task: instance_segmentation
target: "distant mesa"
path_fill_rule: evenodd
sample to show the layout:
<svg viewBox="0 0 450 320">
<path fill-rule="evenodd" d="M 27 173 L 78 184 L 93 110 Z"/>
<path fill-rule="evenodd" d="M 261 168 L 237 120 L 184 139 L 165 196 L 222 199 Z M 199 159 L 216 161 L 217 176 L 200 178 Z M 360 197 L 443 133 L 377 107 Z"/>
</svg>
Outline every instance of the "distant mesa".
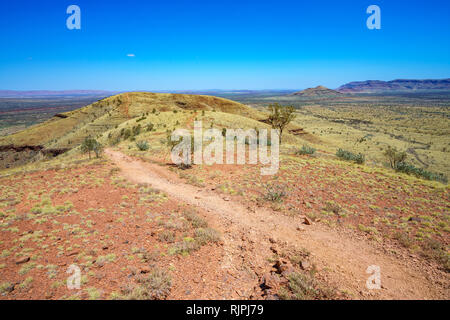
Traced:
<svg viewBox="0 0 450 320">
<path fill-rule="evenodd" d="M 450 78 L 445 79 L 437 79 L 415 80 L 401 79 L 389 81 L 372 80 L 351 82 L 340 87 L 336 90 L 346 93 L 365 93 L 388 92 L 395 92 L 430 91 L 450 91 Z"/>
<path fill-rule="evenodd" d="M 314 88 L 310 88 L 297 92 L 296 92 L 292 94 L 296 96 L 311 97 L 327 97 L 338 96 L 342 95 L 342 93 L 335 90 L 329 89 L 323 86 L 318 86 Z"/>
</svg>

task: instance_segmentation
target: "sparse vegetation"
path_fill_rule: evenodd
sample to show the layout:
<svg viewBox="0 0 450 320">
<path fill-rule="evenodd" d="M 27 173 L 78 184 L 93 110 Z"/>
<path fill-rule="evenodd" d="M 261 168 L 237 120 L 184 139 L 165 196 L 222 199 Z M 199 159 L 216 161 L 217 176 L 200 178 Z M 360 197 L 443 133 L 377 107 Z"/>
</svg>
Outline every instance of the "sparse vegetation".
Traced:
<svg viewBox="0 0 450 320">
<path fill-rule="evenodd" d="M 268 120 L 269 125 L 270 124 L 273 129 L 279 130 L 279 139 L 281 144 L 283 132 L 289 124 L 295 117 L 295 108 L 292 106 L 283 106 L 277 103 L 269 104 L 268 108 L 270 113 Z"/>
<path fill-rule="evenodd" d="M 136 144 L 137 148 L 141 151 L 147 151 L 149 149 L 149 145 L 147 141 L 138 141 Z"/>
<path fill-rule="evenodd" d="M 91 151 L 92 153 L 93 151 L 98 159 L 103 151 L 103 146 L 96 140 L 90 137 L 86 137 L 81 146 L 81 151 L 84 153 L 88 153 L 89 157 L 90 160 L 91 156 Z"/>
<path fill-rule="evenodd" d="M 157 269 L 152 270 L 149 275 L 143 275 L 138 277 L 137 280 L 138 285 L 133 288 L 128 289 L 124 290 L 124 298 L 128 300 L 162 300 L 166 298 L 169 294 L 171 289 L 171 278 L 163 270 Z"/>
<path fill-rule="evenodd" d="M 341 159 L 348 161 L 352 161 L 358 164 L 363 164 L 365 161 L 365 157 L 363 154 L 359 153 L 360 154 L 355 154 L 351 152 L 339 148 L 337 152 L 336 151 L 336 156 Z"/>
<path fill-rule="evenodd" d="M 404 162 L 407 156 L 406 152 L 402 152 L 398 151 L 395 147 L 388 146 L 384 154 L 387 158 L 389 161 L 390 166 L 392 169 L 396 169 L 399 164 L 400 163 Z"/>
<path fill-rule="evenodd" d="M 305 145 L 303 145 L 301 149 L 297 151 L 296 152 L 297 155 L 313 155 L 316 151 L 316 149 Z"/>
<path fill-rule="evenodd" d="M 314 278 L 314 272 L 306 273 L 293 272 L 288 278 L 288 290 L 282 290 L 280 294 L 281 298 L 285 300 L 304 300 L 327 299 L 332 299 L 335 295 L 334 289 L 328 288 L 323 288 Z"/>
<path fill-rule="evenodd" d="M 432 180 L 441 182 L 446 184 L 448 181 L 447 177 L 442 174 L 438 173 L 440 174 L 435 173 L 425 170 L 422 168 L 418 168 L 411 164 L 409 164 L 405 162 L 399 162 L 398 164 L 397 162 L 395 169 L 396 171 L 414 175 L 418 177 L 423 178 L 427 180 Z"/>
<path fill-rule="evenodd" d="M 280 202 L 287 196 L 286 187 L 281 185 L 275 184 L 267 184 L 265 188 L 265 192 L 264 199 L 268 201 L 275 202 Z"/>
</svg>

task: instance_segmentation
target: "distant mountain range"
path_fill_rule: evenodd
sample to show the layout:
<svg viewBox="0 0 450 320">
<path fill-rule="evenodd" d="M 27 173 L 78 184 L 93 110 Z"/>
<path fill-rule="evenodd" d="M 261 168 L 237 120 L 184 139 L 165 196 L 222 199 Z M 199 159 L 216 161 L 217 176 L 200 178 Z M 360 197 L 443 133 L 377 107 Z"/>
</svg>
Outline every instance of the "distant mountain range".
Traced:
<svg viewBox="0 0 450 320">
<path fill-rule="evenodd" d="M 292 90 L 225 90 L 221 89 L 201 90 L 159 90 L 155 92 L 214 95 L 220 96 L 223 95 L 239 95 L 266 94 L 275 92 L 278 94 L 289 94 L 302 97 L 325 97 L 340 96 L 344 94 L 359 93 L 405 92 L 426 91 L 450 91 L 450 78 L 445 79 L 427 79 L 423 80 L 407 79 L 400 79 L 389 81 L 373 80 L 349 82 L 334 90 L 327 88 L 323 86 L 319 86 L 292 93 Z M 0 90 L 0 98 L 36 98 L 45 97 L 49 98 L 56 97 L 78 97 L 83 96 L 104 97 L 122 93 L 118 91 L 94 90 L 65 90 L 61 91 L 43 90 L 31 90 L 27 91 L 7 90 Z"/>
<path fill-rule="evenodd" d="M 342 93 L 331 89 L 329 89 L 323 86 L 318 86 L 314 88 L 309 88 L 304 90 L 293 93 L 292 95 L 306 97 L 323 97 L 338 96 L 342 95 Z"/>
<path fill-rule="evenodd" d="M 343 85 L 335 90 L 344 93 L 370 93 L 383 92 L 396 91 L 400 92 L 402 91 L 406 92 L 415 91 L 441 90 L 443 91 L 450 90 L 450 78 L 445 79 L 437 79 L 415 80 L 401 79 L 389 81 L 372 80 L 351 82 Z"/>
<path fill-rule="evenodd" d="M 18 91 L 16 90 L 0 90 L 0 98 L 16 98 L 39 97 L 51 97 L 74 96 L 109 96 L 115 93 L 111 91 L 97 90 L 65 90 L 61 91 L 41 90 Z"/>
</svg>

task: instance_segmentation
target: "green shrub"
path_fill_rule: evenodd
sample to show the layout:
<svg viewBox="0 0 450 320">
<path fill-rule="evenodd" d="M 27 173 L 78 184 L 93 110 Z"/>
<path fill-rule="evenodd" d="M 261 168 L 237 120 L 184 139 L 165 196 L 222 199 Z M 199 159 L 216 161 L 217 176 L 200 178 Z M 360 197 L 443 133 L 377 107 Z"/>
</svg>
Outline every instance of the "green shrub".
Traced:
<svg viewBox="0 0 450 320">
<path fill-rule="evenodd" d="M 88 153 L 89 155 L 89 159 L 91 156 L 91 152 L 94 152 L 95 154 L 98 159 L 103 151 L 103 146 L 98 141 L 93 138 L 87 136 L 81 145 L 81 149 L 82 153 Z"/>
<path fill-rule="evenodd" d="M 352 161 L 359 164 L 363 164 L 365 161 L 365 157 L 363 154 L 359 153 L 360 154 L 355 154 L 351 152 L 339 148 L 336 154 L 337 157 L 344 160 L 351 161 Z"/>
<path fill-rule="evenodd" d="M 170 276 L 163 271 L 158 269 L 154 269 L 148 276 L 140 277 L 138 280 L 139 285 L 125 293 L 126 294 L 125 298 L 131 300 L 160 300 L 164 299 L 169 295 L 171 288 L 171 281 Z"/>
<path fill-rule="evenodd" d="M 283 198 L 287 196 L 286 188 L 284 186 L 276 185 L 268 185 L 270 184 L 266 185 L 266 192 L 265 197 L 264 195 L 265 200 L 273 202 L 280 202 L 284 199 Z"/>
<path fill-rule="evenodd" d="M 316 151 L 316 149 L 305 145 L 303 145 L 301 149 L 297 151 L 296 152 L 297 155 L 313 155 Z"/>
<path fill-rule="evenodd" d="M 205 245 L 205 244 L 217 242 L 220 240 L 220 236 L 219 232 L 211 228 L 199 228 L 195 230 L 195 236 L 197 243 L 201 246 Z"/>
<path fill-rule="evenodd" d="M 207 222 L 202 218 L 196 214 L 197 213 L 191 210 L 187 210 L 183 212 L 186 219 L 187 220 L 191 223 L 192 227 L 197 228 L 203 228 L 207 227 Z"/>
<path fill-rule="evenodd" d="M 146 130 L 149 131 L 153 131 L 154 127 L 154 124 L 150 123 L 148 125 L 147 123 Z"/>
<path fill-rule="evenodd" d="M 165 242 L 171 243 L 175 241 L 175 234 L 173 231 L 169 230 L 165 230 L 158 234 L 158 237 L 160 241 Z"/>
<path fill-rule="evenodd" d="M 388 158 L 390 167 L 394 169 L 396 168 L 398 164 L 405 161 L 406 159 L 406 152 L 402 152 L 398 151 L 397 150 L 395 147 L 393 148 L 389 146 L 388 147 L 384 153 L 384 155 Z"/>
<path fill-rule="evenodd" d="M 405 173 L 410 175 L 414 175 L 420 178 L 423 178 L 427 180 L 431 180 L 438 181 L 444 183 L 448 183 L 448 180 L 446 176 L 440 173 L 435 173 L 425 170 L 422 168 L 418 168 L 411 164 L 404 162 L 400 162 L 396 165 L 395 169 L 396 171 Z"/>
<path fill-rule="evenodd" d="M 128 128 L 126 129 L 122 128 L 120 134 L 121 137 L 125 140 L 126 140 L 132 136 L 131 130 Z"/>
<path fill-rule="evenodd" d="M 132 135 L 135 136 L 139 135 L 141 131 L 141 126 L 139 123 L 137 126 L 133 126 L 132 131 Z"/>
<path fill-rule="evenodd" d="M 280 291 L 280 298 L 284 300 L 318 300 L 335 299 L 336 295 L 335 289 L 331 287 L 326 287 L 322 285 L 314 279 L 314 273 L 312 272 L 303 274 L 298 272 L 292 272 L 288 277 L 288 281 L 287 289 L 283 288 Z"/>
<path fill-rule="evenodd" d="M 138 141 L 136 144 L 137 148 L 141 151 L 147 151 L 149 148 L 149 144 L 145 141 Z"/>
</svg>

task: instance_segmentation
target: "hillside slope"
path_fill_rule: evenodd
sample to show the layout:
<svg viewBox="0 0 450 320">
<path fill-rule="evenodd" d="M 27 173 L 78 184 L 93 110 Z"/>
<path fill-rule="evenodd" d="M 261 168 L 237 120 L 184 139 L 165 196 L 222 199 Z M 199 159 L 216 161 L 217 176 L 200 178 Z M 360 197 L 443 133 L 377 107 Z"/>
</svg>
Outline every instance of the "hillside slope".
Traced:
<svg viewBox="0 0 450 320">
<path fill-rule="evenodd" d="M 0 146 L 12 145 L 17 146 L 42 146 L 46 148 L 71 148 L 77 145 L 88 135 L 96 136 L 132 118 L 141 116 L 146 113 L 156 112 L 190 110 L 214 110 L 254 118 L 258 118 L 258 112 L 242 104 L 226 99 L 209 96 L 205 96 L 182 94 L 148 93 L 133 92 L 121 94 L 106 98 L 85 107 L 72 111 L 56 115 L 49 120 L 12 135 L 0 138 Z"/>
</svg>

